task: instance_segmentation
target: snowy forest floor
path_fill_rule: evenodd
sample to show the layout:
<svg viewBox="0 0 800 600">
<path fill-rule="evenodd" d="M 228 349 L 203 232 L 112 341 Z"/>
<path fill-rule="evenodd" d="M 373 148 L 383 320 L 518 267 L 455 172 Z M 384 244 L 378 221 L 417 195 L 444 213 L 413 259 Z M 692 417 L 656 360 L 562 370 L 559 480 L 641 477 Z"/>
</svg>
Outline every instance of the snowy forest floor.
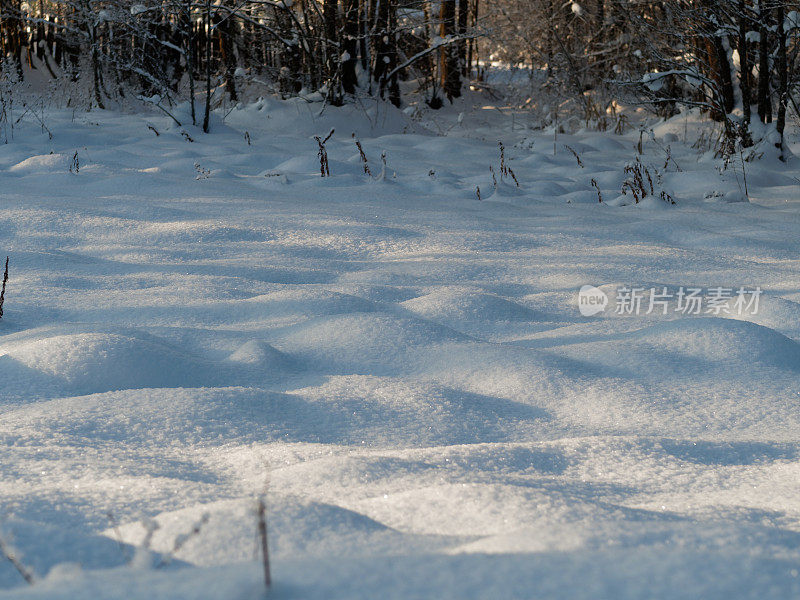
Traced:
<svg viewBox="0 0 800 600">
<path fill-rule="evenodd" d="M 162 116 L 47 110 L 43 128 L 30 112 L 0 149 L 0 252 L 10 255 L 10 275 L 0 333 L 0 537 L 37 579 L 28 587 L 9 562 L 0 562 L 0 599 L 246 599 L 262 597 L 253 499 L 266 491 L 275 598 L 341 598 L 786 599 L 800 595 L 800 167 L 778 163 L 768 146 L 759 160 L 745 164 L 751 202 L 744 202 L 740 156 L 721 174 L 720 161 L 691 147 L 705 125 L 691 115 L 657 125 L 638 153 L 639 131 L 559 135 L 527 128 L 524 117 L 489 108 L 441 116 L 442 137 L 386 107 L 326 109 L 300 101 L 264 100 L 213 119 L 209 136 Z M 762 288 L 757 313 L 616 315 L 613 289 L 618 286 Z M 619 206 L 625 166 L 638 158 L 676 205 L 651 197 L 637 205 Z M 587 284 L 601 286 L 612 298 L 606 312 L 585 318 L 578 310 L 578 289 Z M 331 177 L 321 178 L 315 135 L 326 136 Z M 351 132 L 360 137 L 373 177 L 365 176 Z M 501 173 L 498 140 L 520 186 Z"/>
</svg>

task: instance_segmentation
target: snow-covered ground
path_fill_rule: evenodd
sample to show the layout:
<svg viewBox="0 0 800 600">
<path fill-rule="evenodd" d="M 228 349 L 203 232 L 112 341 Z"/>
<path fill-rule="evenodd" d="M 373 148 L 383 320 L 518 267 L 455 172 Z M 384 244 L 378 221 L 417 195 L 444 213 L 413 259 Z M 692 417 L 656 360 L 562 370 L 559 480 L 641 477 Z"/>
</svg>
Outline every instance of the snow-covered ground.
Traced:
<svg viewBox="0 0 800 600">
<path fill-rule="evenodd" d="M 645 136 L 640 161 L 677 204 L 651 198 L 630 207 L 620 195 L 625 165 L 636 160 L 639 133 L 584 132 L 557 138 L 490 107 L 442 120 L 440 137 L 392 109 L 322 108 L 313 104 L 268 100 L 216 117 L 209 135 L 160 117 L 50 110 L 44 118 L 52 139 L 29 114 L 0 149 L 0 253 L 10 255 L 10 276 L 0 334 L 0 538 L 37 579 L 28 587 L 9 562 L 0 562 L 0 599 L 259 598 L 262 594 L 253 498 L 266 493 L 274 585 L 270 598 L 343 598 L 786 599 L 800 596 L 800 209 L 797 164 L 779 165 L 772 152 L 745 166 L 752 203 L 743 203 L 740 157 L 720 176 L 718 162 L 682 142 L 701 125 L 680 117 Z M 623 286 L 763 289 L 758 310 L 735 314 L 615 314 L 615 289 Z M 578 289 L 596 285 L 611 296 L 607 311 L 587 318 L 578 311 Z M 331 130 L 329 178 L 320 178 L 316 141 Z M 498 140 L 521 187 L 501 174 Z M 364 174 L 352 133 L 361 139 L 373 177 Z"/>
</svg>

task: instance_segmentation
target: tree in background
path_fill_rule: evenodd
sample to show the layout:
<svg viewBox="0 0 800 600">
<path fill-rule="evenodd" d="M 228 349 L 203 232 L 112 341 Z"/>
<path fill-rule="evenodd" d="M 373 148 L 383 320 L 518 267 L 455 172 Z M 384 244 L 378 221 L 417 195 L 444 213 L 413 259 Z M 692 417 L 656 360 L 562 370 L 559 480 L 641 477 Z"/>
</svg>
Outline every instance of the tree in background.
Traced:
<svg viewBox="0 0 800 600">
<path fill-rule="evenodd" d="M 525 66 L 532 78 L 527 103 L 551 106 L 552 119 L 565 110 L 581 115 L 585 123 L 600 123 L 614 100 L 631 93 L 667 117 L 681 105 L 697 106 L 725 126 L 726 135 L 751 144 L 751 119 L 772 124 L 782 138 L 788 111 L 797 112 L 798 60 L 800 37 L 797 1 L 781 0 L 663 0 L 657 3 L 624 0 L 496 0 L 490 3 L 473 0 L 158 0 L 0 0 L 0 65 L 4 76 L 18 82 L 36 70 L 52 78 L 72 81 L 88 92 L 82 101 L 100 107 L 138 97 L 165 109 L 179 99 L 191 98 L 193 121 L 195 99 L 205 99 L 204 126 L 211 108 L 225 101 L 236 102 L 250 90 L 271 89 L 285 97 L 318 95 L 334 105 L 373 95 L 402 105 L 401 89 L 419 92 L 433 109 L 460 98 L 465 80 L 486 87 L 493 84 L 479 81 L 489 61 Z"/>
<path fill-rule="evenodd" d="M 0 0 L 0 35 L 3 72 L 24 80 L 27 71 L 44 67 L 56 78 L 67 76 L 91 83 L 91 103 L 100 107 L 128 96 L 157 97 L 162 104 L 187 95 L 194 99 L 197 80 L 204 80 L 206 100 L 213 104 L 223 97 L 217 90 L 224 88 L 226 98 L 235 103 L 241 95 L 241 87 L 257 81 L 275 87 L 283 96 L 321 92 L 329 103 L 338 104 L 356 95 L 373 93 L 401 105 L 400 80 L 419 79 L 424 88 L 435 77 L 449 99 L 460 96 L 462 77 L 468 75 L 475 48 L 473 42 L 477 25 L 477 0 L 450 0 L 237 0 L 43 0 L 25 5 L 19 0 Z M 429 60 L 430 53 L 439 53 L 443 59 L 435 64 Z M 440 35 L 419 34 L 436 28 Z"/>
</svg>

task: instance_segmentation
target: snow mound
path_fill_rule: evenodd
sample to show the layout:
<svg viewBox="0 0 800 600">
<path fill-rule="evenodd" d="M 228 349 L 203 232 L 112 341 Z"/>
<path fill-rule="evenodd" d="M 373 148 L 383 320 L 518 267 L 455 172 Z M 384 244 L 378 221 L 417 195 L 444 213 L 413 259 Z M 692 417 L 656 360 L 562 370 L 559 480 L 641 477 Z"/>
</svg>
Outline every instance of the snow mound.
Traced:
<svg viewBox="0 0 800 600">
<path fill-rule="evenodd" d="M 774 152 L 746 164 L 751 203 L 737 203 L 742 175 L 688 146 L 685 113 L 655 133 L 671 151 L 647 138 L 637 150 L 639 131 L 552 135 L 530 110 L 487 104 L 485 91 L 469 90 L 438 112 L 413 107 L 406 113 L 362 97 L 344 107 L 322 107 L 320 97 L 218 108 L 208 135 L 189 125 L 188 103 L 173 108 L 182 128 L 165 115 L 47 109 L 48 136 L 31 113 L 15 124 L 14 139 L 0 146 L 1 197 L 0 248 L 10 256 L 11 271 L 0 332 L 0 534 L 41 577 L 28 587 L 0 557 L 0 597 L 78 600 L 193 600 L 263 597 L 251 498 L 266 494 L 273 543 L 275 599 L 522 598 L 585 600 L 800 599 L 799 548 L 800 419 L 797 160 L 779 164 Z M 611 295 L 615 286 L 760 286 L 764 291 L 758 313 L 729 319 L 658 314 L 581 316 L 575 298 L 582 285 L 601 282 Z M 660 171 L 679 204 L 645 201 L 658 209 L 610 207 L 620 191 L 626 163 L 635 158 Z M 143 519 L 157 518 L 156 549 L 183 544 L 169 569 L 124 565 L 108 514 L 141 546 Z M 364 174 L 352 132 L 360 139 L 374 177 L 386 151 L 388 178 L 380 183 Z M 315 136 L 334 129 L 327 147 L 332 177 L 321 178 Z M 498 139 L 520 185 L 501 175 Z M 690 137 L 711 130 L 692 116 Z M 421 119 L 443 135 L 431 136 L 413 123 Z M 210 515 L 196 536 L 187 534 L 206 512 Z M 80 171 L 68 169 L 78 148 Z"/>
<path fill-rule="evenodd" d="M 60 154 L 52 153 L 52 154 L 32 156 L 12 166 L 8 170 L 9 172 L 22 175 L 41 173 L 51 174 L 55 172 L 68 172 L 69 158 L 64 154 Z"/>
<path fill-rule="evenodd" d="M 387 446 L 400 443 L 411 446 L 457 444 L 497 441 L 510 439 L 524 431 L 534 430 L 549 416 L 543 410 L 510 400 L 476 394 L 431 383 L 413 383 L 385 377 L 356 376 L 333 376 L 324 384 L 314 388 L 301 389 L 294 392 L 312 403 L 330 407 L 327 425 L 340 441 L 373 446 Z"/>
<path fill-rule="evenodd" d="M 324 385 L 284 394 L 253 388 L 202 388 L 125 390 L 45 401 L 6 411 L 0 430 L 0 440 L 14 441 L 20 435 L 30 436 L 40 442 L 47 439 L 65 443 L 81 440 L 89 447 L 125 440 L 127 448 L 147 448 L 179 442 L 192 446 L 275 442 L 332 443 L 386 447 L 399 443 L 415 446 L 506 440 L 521 432 L 536 429 L 548 415 L 541 410 L 511 401 L 481 396 L 432 384 L 412 384 L 372 377 L 334 377 Z M 169 415 L 160 416 L 164 395 L 169 395 Z M 160 425 L 154 428 L 147 425 L 157 421 Z"/>
<path fill-rule="evenodd" d="M 520 321 L 524 322 L 536 320 L 538 316 L 536 312 L 524 306 L 496 295 L 476 292 L 459 288 L 444 288 L 402 303 L 405 308 L 422 317 L 458 329 L 462 324 L 478 321 L 494 322 L 503 321 Z"/>
<path fill-rule="evenodd" d="M 314 362 L 316 368 L 330 372 L 343 371 L 354 373 L 370 373 L 375 371 L 392 372 L 400 371 L 407 367 L 407 357 L 415 350 L 432 346 L 445 341 L 464 340 L 465 336 L 443 326 L 417 319 L 404 318 L 380 313 L 354 313 L 317 318 L 293 327 L 273 344 L 282 351 Z"/>
<path fill-rule="evenodd" d="M 312 441 L 334 439 L 350 424 L 346 416 L 332 404 L 309 401 L 299 396 L 248 388 L 152 389 L 118 391 L 68 398 L 61 398 L 6 412 L 0 435 L 13 439 L 15 429 L 39 439 L 50 437 L 67 442 L 78 439 L 94 444 L 124 440 L 128 447 L 149 448 L 160 445 L 173 445 L 177 441 L 189 445 L 221 445 L 227 443 L 247 443 L 270 441 Z M 30 431 L 23 425 L 26 417 L 36 422 L 36 431 Z M 163 413 L 165 396 L 169 397 L 169 412 Z M 157 421 L 159 427 L 151 427 Z"/>
<path fill-rule="evenodd" d="M 357 503 L 358 510 L 379 522 L 402 531 L 432 535 L 476 535 L 481 536 L 510 534 L 522 530 L 539 530 L 549 522 L 572 523 L 576 525 L 581 522 L 598 520 L 612 513 L 613 509 L 604 510 L 595 503 L 582 503 L 561 493 L 511 485 L 463 483 L 431 486 L 382 496 Z"/>
<path fill-rule="evenodd" d="M 400 450 L 382 449 L 377 452 L 343 455 L 312 455 L 313 460 L 307 460 L 272 471 L 271 484 L 288 494 L 308 489 L 331 502 L 342 503 L 347 499 L 339 493 L 358 482 L 359 496 L 362 500 L 376 501 L 408 492 L 413 489 L 471 482 L 475 484 L 498 482 L 511 485 L 542 478 L 547 479 L 564 475 L 569 468 L 586 460 L 585 452 L 575 451 L 581 444 L 569 440 L 557 444 L 475 443 L 441 446 L 433 446 Z M 350 508 L 358 511 L 357 499 L 346 504 Z M 640 458 L 641 452 L 629 452 L 636 459 Z M 398 514 L 397 518 L 406 518 L 409 514 Z"/>
<path fill-rule="evenodd" d="M 800 340 L 800 303 L 788 299 L 777 297 L 768 297 L 763 299 L 756 314 L 744 315 L 738 318 L 775 330 L 796 341 Z"/>
<path fill-rule="evenodd" d="M 245 343 L 229 356 L 228 360 L 232 362 L 265 368 L 275 367 L 280 368 L 285 368 L 290 366 L 290 359 L 266 342 L 259 340 L 252 340 Z"/>
<path fill-rule="evenodd" d="M 800 370 L 800 344 L 769 328 L 745 321 L 730 319 L 706 317 L 690 319 L 680 319 L 648 328 L 632 336 L 634 340 L 651 344 L 669 352 L 704 361 L 714 361 L 724 363 L 737 363 L 745 367 L 757 362 L 761 366 L 783 369 Z"/>
<path fill-rule="evenodd" d="M 44 379 L 59 382 L 74 394 L 85 394 L 124 389 L 190 386 L 213 380 L 215 374 L 204 361 L 189 355 L 151 336 L 127 331 L 72 331 L 67 328 L 44 328 L 6 337 L 0 344 L 0 357 L 4 358 L 2 369 L 5 375 L 21 370 Z"/>
<path fill-rule="evenodd" d="M 324 315 L 339 315 L 351 313 L 366 313 L 375 310 L 375 304 L 369 300 L 357 296 L 321 289 L 289 288 L 279 290 L 251 298 L 247 303 L 262 304 L 271 315 L 289 318 L 297 318 Z"/>
<path fill-rule="evenodd" d="M 258 557 L 259 548 L 254 546 L 258 521 L 255 499 L 249 498 L 204 504 L 159 514 L 153 520 L 159 525 L 152 536 L 151 549 L 160 553 L 169 554 L 176 559 L 198 565 L 213 565 L 248 561 Z M 335 553 L 339 555 L 362 551 L 365 546 L 392 535 L 388 528 L 361 514 L 336 506 L 299 497 L 270 494 L 267 511 L 271 555 L 276 558 L 302 553 L 314 556 Z M 147 531 L 145 523 L 130 523 L 119 527 L 122 540 L 130 545 L 141 546 Z M 172 553 L 176 540 L 185 541 L 178 552 Z M 107 530 L 104 535 L 115 537 L 114 530 Z M 191 533 L 196 524 L 200 524 L 198 534 Z"/>
</svg>

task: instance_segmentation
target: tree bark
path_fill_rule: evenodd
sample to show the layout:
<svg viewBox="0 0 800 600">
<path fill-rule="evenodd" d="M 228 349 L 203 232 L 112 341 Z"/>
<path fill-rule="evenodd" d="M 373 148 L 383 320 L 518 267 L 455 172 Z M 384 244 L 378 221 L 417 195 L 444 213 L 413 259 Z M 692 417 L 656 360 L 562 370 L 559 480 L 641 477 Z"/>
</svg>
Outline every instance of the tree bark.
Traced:
<svg viewBox="0 0 800 600">
<path fill-rule="evenodd" d="M 772 121 L 772 109 L 769 96 L 770 80 L 769 52 L 768 33 L 768 25 L 769 14 L 764 5 L 765 0 L 761 0 L 759 7 L 759 59 L 758 96 L 758 114 L 762 123 L 768 123 Z"/>
<path fill-rule="evenodd" d="M 397 64 L 396 33 L 396 11 L 395 0 L 377 0 L 375 20 L 376 24 L 374 77 L 379 86 L 379 92 L 382 98 L 386 97 L 387 89 L 389 93 L 389 100 L 399 107 L 400 103 L 399 84 L 397 78 L 397 74 L 393 72 Z"/>
<path fill-rule="evenodd" d="M 224 77 L 226 89 L 232 102 L 238 102 L 238 96 L 235 83 L 236 60 L 234 46 L 235 27 L 233 21 L 233 15 L 226 11 L 218 11 L 215 15 L 214 21 L 216 25 L 217 36 L 219 45 L 220 56 L 224 69 Z"/>
<path fill-rule="evenodd" d="M 787 40 L 787 35 L 784 22 L 785 18 L 785 0 L 776 0 L 777 39 L 778 43 L 777 57 L 778 61 L 778 76 L 779 80 L 778 95 L 778 111 L 776 125 L 776 129 L 780 136 L 779 144 L 780 152 L 780 159 L 786 161 L 785 150 L 785 143 L 784 134 L 786 115 L 786 109 L 788 98 L 788 77 L 787 52 L 786 48 Z"/>
<path fill-rule="evenodd" d="M 463 37 L 467 32 L 469 8 L 470 0 L 458 0 L 458 7 L 457 30 L 459 35 Z M 458 61 L 459 70 L 462 76 L 468 77 L 469 73 L 467 69 L 467 39 L 462 39 L 457 43 Z"/>
<path fill-rule="evenodd" d="M 713 108 L 710 112 L 710 117 L 718 121 L 725 121 L 727 116 L 734 108 L 733 82 L 731 74 L 731 67 L 725 45 L 720 35 L 707 31 L 711 28 L 715 27 L 713 23 L 708 23 L 701 32 L 696 48 L 697 56 L 700 68 L 711 82 L 710 86 L 711 101 Z"/>
<path fill-rule="evenodd" d="M 338 0 L 323 0 L 324 42 L 323 46 L 326 72 L 325 77 L 328 87 L 328 99 L 332 104 L 336 105 L 341 103 L 341 95 L 338 84 L 339 66 L 342 52 L 339 48 L 337 32 L 337 22 Z"/>
<path fill-rule="evenodd" d="M 713 45 L 716 56 L 716 62 L 718 73 L 722 105 L 726 114 L 732 112 L 734 105 L 733 80 L 731 71 L 731 67 L 728 56 L 728 53 L 721 36 L 714 36 L 713 41 Z"/>
<path fill-rule="evenodd" d="M 395 70 L 398 63 L 397 34 L 398 29 L 396 0 L 385 0 L 388 9 L 389 37 L 389 61 L 387 68 L 390 74 L 387 83 L 389 94 L 389 100 L 398 108 L 401 104 L 401 100 L 398 77 L 398 73 Z"/>
<path fill-rule="evenodd" d="M 458 45 L 451 43 L 442 46 L 440 50 L 440 70 L 441 86 L 447 98 L 451 101 L 461 95 L 461 84 L 458 55 Z M 456 0 L 441 0 L 440 15 L 440 37 L 445 40 L 455 35 L 456 31 Z"/>
<path fill-rule="evenodd" d="M 752 145 L 749 132 L 751 117 L 751 98 L 750 67 L 748 51 L 748 43 L 746 38 L 748 29 L 747 9 L 746 0 L 739 0 L 738 11 L 738 51 L 740 63 L 739 83 L 742 101 L 743 118 L 742 121 L 742 144 L 746 147 Z"/>
<path fill-rule="evenodd" d="M 477 40 L 474 38 L 468 40 L 467 55 L 466 74 L 467 78 L 471 77 L 473 63 L 477 61 Z M 479 0 L 474 0 L 472 5 L 469 23 L 473 29 L 477 27 L 478 14 L 479 8 Z"/>
<path fill-rule="evenodd" d="M 358 60 L 359 6 L 358 0 L 343 0 L 344 17 L 343 34 L 343 49 L 346 56 L 342 62 L 342 85 L 345 93 L 350 94 L 356 93 L 357 81 L 356 68 Z"/>
<path fill-rule="evenodd" d="M 178 33 L 184 53 L 184 57 L 186 62 L 186 71 L 188 78 L 190 99 L 190 107 L 192 124 L 196 126 L 195 87 L 195 52 L 196 38 L 191 17 L 191 0 L 184 0 L 180 8 L 179 29 Z M 180 84 L 180 80 L 176 80 L 176 87 Z"/>
<path fill-rule="evenodd" d="M 301 72 L 301 56 L 292 17 L 289 13 L 293 8 L 284 3 L 276 7 L 276 19 L 279 33 L 284 39 L 289 40 L 289 44 L 282 44 L 279 56 L 279 78 L 281 94 L 285 97 L 299 92 L 302 87 Z"/>
<path fill-rule="evenodd" d="M 206 27 L 205 36 L 205 82 L 206 86 L 205 93 L 205 103 L 203 125 L 203 132 L 209 133 L 210 108 L 211 100 L 211 0 L 206 0 L 205 5 L 205 23 Z"/>
</svg>

